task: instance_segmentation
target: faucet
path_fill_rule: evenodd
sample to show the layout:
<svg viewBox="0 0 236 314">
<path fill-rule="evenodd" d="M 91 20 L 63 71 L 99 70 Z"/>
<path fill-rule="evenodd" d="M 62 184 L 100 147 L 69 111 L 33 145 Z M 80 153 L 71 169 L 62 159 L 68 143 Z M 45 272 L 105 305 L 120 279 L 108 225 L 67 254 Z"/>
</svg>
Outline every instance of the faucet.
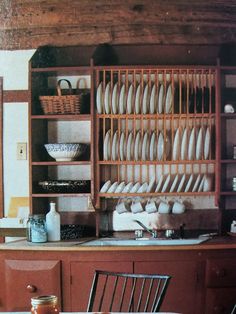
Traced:
<svg viewBox="0 0 236 314">
<path fill-rule="evenodd" d="M 143 223 L 138 220 L 134 220 L 134 222 L 138 223 L 144 230 L 151 234 L 153 238 L 157 238 L 158 236 L 157 231 L 152 229 L 147 228 Z"/>
</svg>

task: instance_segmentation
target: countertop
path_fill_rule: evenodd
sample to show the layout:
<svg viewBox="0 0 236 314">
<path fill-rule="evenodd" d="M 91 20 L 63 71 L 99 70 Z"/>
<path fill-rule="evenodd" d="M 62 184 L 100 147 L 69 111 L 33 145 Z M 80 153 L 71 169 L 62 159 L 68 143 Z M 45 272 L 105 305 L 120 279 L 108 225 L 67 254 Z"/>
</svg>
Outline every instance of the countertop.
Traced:
<svg viewBox="0 0 236 314">
<path fill-rule="evenodd" d="M 165 246 L 159 245 L 137 246 L 86 246 L 85 243 L 82 247 L 78 244 L 82 243 L 92 239 L 90 238 L 82 238 L 77 240 L 69 241 L 48 242 L 44 243 L 32 243 L 28 242 L 24 239 L 6 243 L 0 243 L 0 250 L 15 250 L 38 251 L 97 251 L 148 251 L 161 251 L 192 250 L 211 250 L 232 249 L 236 249 L 236 236 L 218 236 L 200 244 L 194 245 L 171 245 Z"/>
</svg>

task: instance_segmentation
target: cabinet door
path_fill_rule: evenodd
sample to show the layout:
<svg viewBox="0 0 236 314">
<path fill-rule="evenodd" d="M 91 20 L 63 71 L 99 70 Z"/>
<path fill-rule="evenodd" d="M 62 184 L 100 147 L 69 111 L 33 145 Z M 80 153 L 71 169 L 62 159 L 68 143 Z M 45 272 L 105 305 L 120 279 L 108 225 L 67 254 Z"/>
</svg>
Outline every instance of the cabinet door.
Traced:
<svg viewBox="0 0 236 314">
<path fill-rule="evenodd" d="M 236 288 L 213 288 L 211 289 L 207 289 L 206 298 L 206 309 L 205 314 L 230 314 L 236 301 Z"/>
<path fill-rule="evenodd" d="M 60 261 L 50 261 L 20 260 L 5 260 L 5 276 L 6 298 L 6 311 L 25 311 L 30 309 L 31 303 L 31 297 L 42 295 L 50 295 L 52 294 L 58 296 L 60 304 L 61 294 L 61 272 Z"/>
<path fill-rule="evenodd" d="M 92 283 L 94 272 L 96 269 L 99 270 L 115 271 L 124 272 L 133 272 L 133 262 L 110 262 L 72 262 L 71 265 L 71 311 L 85 312 L 87 309 L 88 302 L 90 290 Z"/>
<path fill-rule="evenodd" d="M 197 288 L 198 284 L 197 279 L 198 275 L 197 263 L 193 261 L 162 261 L 160 262 L 135 262 L 134 267 L 134 272 L 139 273 L 152 273 L 169 275 L 172 277 L 165 296 L 161 311 L 166 311 L 182 313 L 186 314 L 201 313 L 197 311 L 199 306 Z"/>
</svg>

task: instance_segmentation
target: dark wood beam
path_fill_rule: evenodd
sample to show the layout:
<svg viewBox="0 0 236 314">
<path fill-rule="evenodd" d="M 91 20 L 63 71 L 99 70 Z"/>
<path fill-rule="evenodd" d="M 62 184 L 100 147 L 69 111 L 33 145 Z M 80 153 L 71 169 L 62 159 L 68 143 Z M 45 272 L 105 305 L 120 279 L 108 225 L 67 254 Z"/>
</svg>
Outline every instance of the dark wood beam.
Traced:
<svg viewBox="0 0 236 314">
<path fill-rule="evenodd" d="M 28 102 L 29 100 L 29 91 L 27 90 L 4 90 L 3 93 L 3 102 L 6 103 L 13 103 L 24 102 Z"/>
</svg>

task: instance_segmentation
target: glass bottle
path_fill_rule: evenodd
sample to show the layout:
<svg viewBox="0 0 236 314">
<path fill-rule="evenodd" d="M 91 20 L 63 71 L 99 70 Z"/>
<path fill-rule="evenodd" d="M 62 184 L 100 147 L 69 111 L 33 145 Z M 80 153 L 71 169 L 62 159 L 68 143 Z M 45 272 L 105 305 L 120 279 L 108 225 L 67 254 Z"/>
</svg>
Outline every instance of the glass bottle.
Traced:
<svg viewBox="0 0 236 314">
<path fill-rule="evenodd" d="M 46 216 L 46 225 L 47 231 L 48 241 L 60 241 L 61 236 L 60 235 L 60 215 L 56 210 L 56 205 L 54 202 L 50 202 L 50 209 Z"/>
<path fill-rule="evenodd" d="M 31 298 L 31 306 L 32 304 L 31 310 L 31 314 L 52 314 L 59 313 L 58 303 L 58 299 L 56 296 L 52 295 L 47 295 L 49 296 L 40 296 Z"/>
<path fill-rule="evenodd" d="M 33 215 L 29 215 L 28 218 L 26 226 L 26 237 L 28 242 L 31 242 L 32 239 L 31 234 L 31 229 L 33 221 Z"/>
<path fill-rule="evenodd" d="M 46 224 L 45 215 L 41 215 L 41 214 L 39 215 L 35 215 L 33 216 L 33 220 L 31 224 L 31 242 L 38 243 L 48 242 L 47 241 L 47 237 Z"/>
</svg>

